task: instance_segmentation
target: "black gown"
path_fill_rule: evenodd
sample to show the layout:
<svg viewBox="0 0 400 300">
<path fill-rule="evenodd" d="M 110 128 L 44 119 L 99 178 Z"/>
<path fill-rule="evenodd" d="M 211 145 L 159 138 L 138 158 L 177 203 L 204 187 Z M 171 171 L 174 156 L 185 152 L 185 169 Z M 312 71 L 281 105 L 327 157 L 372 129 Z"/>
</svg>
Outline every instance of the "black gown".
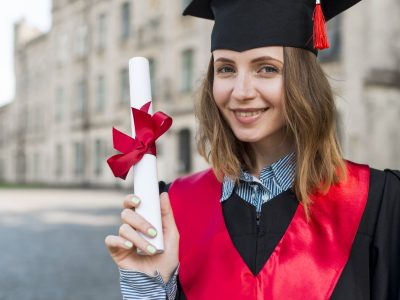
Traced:
<svg viewBox="0 0 400 300">
<path fill-rule="evenodd" d="M 400 300 L 400 172 L 388 170 L 382 171 L 371 169 L 369 193 L 367 202 L 352 248 L 350 256 L 331 297 L 334 300 L 366 300 L 370 299 L 379 300 Z M 287 229 L 299 204 L 292 190 L 287 190 L 269 201 L 263 204 L 260 219 L 257 220 L 256 210 L 254 206 L 242 200 L 236 193 L 232 193 L 231 197 L 222 204 L 224 218 L 228 231 L 233 243 L 253 274 L 257 274 L 262 268 Z M 178 291 L 175 299 L 180 300 L 186 299 L 179 282 L 178 275 Z M 168 190 L 169 185 L 160 184 L 160 192 Z M 290 280 L 290 273 L 287 278 Z"/>
</svg>

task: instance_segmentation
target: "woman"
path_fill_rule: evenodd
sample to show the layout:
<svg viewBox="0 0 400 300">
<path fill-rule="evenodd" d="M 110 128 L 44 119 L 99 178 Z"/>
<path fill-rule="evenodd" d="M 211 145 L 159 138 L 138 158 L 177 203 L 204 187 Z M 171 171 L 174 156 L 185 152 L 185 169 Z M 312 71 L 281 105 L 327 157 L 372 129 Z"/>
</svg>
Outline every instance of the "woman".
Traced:
<svg viewBox="0 0 400 300">
<path fill-rule="evenodd" d="M 335 109 L 331 89 L 315 57 L 318 37 L 310 45 L 309 38 L 312 27 L 308 21 L 315 8 L 310 1 L 229 1 L 215 0 L 211 1 L 193 1 L 184 13 L 215 20 L 212 38 L 212 57 L 196 111 L 199 123 L 198 144 L 200 153 L 210 162 L 212 169 L 177 179 L 161 197 L 165 253 L 153 256 L 154 248 L 138 235 L 138 231 L 153 237 L 156 233 L 152 226 L 131 209 L 141 204 L 137 197 L 128 196 L 125 200 L 119 236 L 108 236 L 106 242 L 112 257 L 121 270 L 121 289 L 125 299 L 152 298 L 191 299 L 400 299 L 400 173 L 395 171 L 380 171 L 346 161 L 342 158 L 335 134 Z M 328 20 L 356 2 L 335 0 L 321 5 Z M 148 256 L 137 256 L 135 247 L 147 251 Z"/>
</svg>

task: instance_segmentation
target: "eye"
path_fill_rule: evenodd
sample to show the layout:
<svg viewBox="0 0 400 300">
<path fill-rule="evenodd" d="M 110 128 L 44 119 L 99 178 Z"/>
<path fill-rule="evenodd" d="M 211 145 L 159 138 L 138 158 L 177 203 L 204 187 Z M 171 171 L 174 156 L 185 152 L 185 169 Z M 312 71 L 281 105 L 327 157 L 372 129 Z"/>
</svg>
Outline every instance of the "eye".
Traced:
<svg viewBox="0 0 400 300">
<path fill-rule="evenodd" d="M 264 73 L 278 73 L 279 71 L 279 69 L 273 66 L 262 66 L 264 67 L 260 68 L 259 72 Z"/>
<path fill-rule="evenodd" d="M 223 66 L 218 68 L 217 69 L 217 73 L 233 73 L 235 71 L 233 67 L 229 66 Z"/>
</svg>

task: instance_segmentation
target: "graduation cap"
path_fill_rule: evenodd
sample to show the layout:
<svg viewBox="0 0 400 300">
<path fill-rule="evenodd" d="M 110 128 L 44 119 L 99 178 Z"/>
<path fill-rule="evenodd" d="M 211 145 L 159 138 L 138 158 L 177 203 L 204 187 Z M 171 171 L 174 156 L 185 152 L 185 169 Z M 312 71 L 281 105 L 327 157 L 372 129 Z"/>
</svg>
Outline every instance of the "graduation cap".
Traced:
<svg viewBox="0 0 400 300">
<path fill-rule="evenodd" d="M 303 48 L 315 53 L 319 50 L 329 47 L 326 31 L 326 22 L 355 4 L 361 0 L 193 0 L 184 11 L 182 15 L 189 15 L 206 19 L 215 20 L 211 38 L 211 51 L 218 49 L 227 49 L 237 51 L 244 51 L 249 49 L 267 46 L 286 46 Z"/>
</svg>

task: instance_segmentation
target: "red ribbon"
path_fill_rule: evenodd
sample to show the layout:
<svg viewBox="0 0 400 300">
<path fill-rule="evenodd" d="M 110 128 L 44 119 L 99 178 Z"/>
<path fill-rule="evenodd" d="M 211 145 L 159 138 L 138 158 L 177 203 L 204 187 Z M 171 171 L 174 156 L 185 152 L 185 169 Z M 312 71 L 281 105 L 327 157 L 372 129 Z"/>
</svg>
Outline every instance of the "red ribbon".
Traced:
<svg viewBox="0 0 400 300">
<path fill-rule="evenodd" d="M 161 112 L 156 112 L 152 117 L 148 112 L 151 102 L 148 102 L 139 110 L 132 107 L 132 112 L 135 128 L 136 137 L 133 138 L 121 132 L 113 127 L 113 145 L 116 150 L 122 153 L 110 157 L 107 161 L 115 177 L 125 179 L 131 167 L 141 160 L 144 154 L 150 154 L 156 156 L 156 150 L 155 141 L 171 127 L 172 123 L 172 118 Z"/>
</svg>

